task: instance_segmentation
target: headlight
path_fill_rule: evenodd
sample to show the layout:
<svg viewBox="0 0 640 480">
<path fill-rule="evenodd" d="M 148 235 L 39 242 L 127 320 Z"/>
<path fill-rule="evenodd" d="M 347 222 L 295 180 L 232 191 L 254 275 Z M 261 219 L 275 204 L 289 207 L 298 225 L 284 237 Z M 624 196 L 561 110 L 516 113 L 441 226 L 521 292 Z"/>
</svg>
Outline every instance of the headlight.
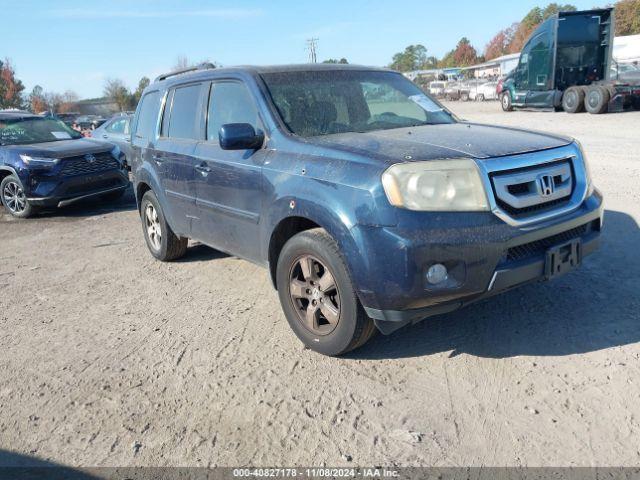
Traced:
<svg viewBox="0 0 640 480">
<path fill-rule="evenodd" d="M 30 166 L 35 167 L 48 167 L 50 168 L 56 165 L 60 160 L 56 158 L 42 157 L 32 156 L 24 154 L 20 154 L 20 157 L 24 163 Z"/>
<path fill-rule="evenodd" d="M 487 196 L 476 163 L 470 159 L 453 159 L 395 164 L 383 173 L 382 182 L 387 197 L 392 205 L 412 210 L 425 211 L 489 211 Z"/>
<path fill-rule="evenodd" d="M 584 149 L 579 141 L 574 139 L 574 143 L 575 142 L 581 154 L 581 159 L 584 166 L 585 173 L 586 177 L 587 187 L 587 197 L 592 195 L 594 191 L 594 186 L 589 165 Z"/>
</svg>

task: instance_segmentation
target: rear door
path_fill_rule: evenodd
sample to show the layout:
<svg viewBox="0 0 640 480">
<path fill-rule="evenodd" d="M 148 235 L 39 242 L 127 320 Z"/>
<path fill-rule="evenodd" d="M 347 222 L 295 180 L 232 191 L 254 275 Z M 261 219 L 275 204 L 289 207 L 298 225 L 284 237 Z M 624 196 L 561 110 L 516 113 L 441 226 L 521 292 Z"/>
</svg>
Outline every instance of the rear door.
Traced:
<svg viewBox="0 0 640 480">
<path fill-rule="evenodd" d="M 168 213 L 172 221 L 172 228 L 186 235 L 191 233 L 191 222 L 196 214 L 196 208 L 195 204 L 196 192 L 194 168 L 195 164 L 194 153 L 196 145 L 203 137 L 204 122 L 203 109 L 203 95 L 204 83 L 192 83 L 171 88 L 168 92 L 162 119 L 160 135 L 153 160 L 162 172 L 161 180 L 168 204 Z"/>
<path fill-rule="evenodd" d="M 196 148 L 197 163 L 196 167 L 197 201 L 198 220 L 193 223 L 194 236 L 206 243 L 250 259 L 259 260 L 258 241 L 258 228 L 262 205 L 262 167 L 267 154 L 265 150 L 223 150 L 219 144 L 218 133 L 222 125 L 230 123 L 249 123 L 258 131 L 264 129 L 254 97 L 244 82 L 238 80 L 219 80 L 211 84 L 208 102 L 206 137 Z"/>
<path fill-rule="evenodd" d="M 156 145 L 158 130 L 159 113 L 161 100 L 161 95 L 158 90 L 147 92 L 140 101 L 135 119 L 134 132 L 132 139 L 132 154 L 131 163 L 134 174 L 144 164 L 152 165 L 160 176 L 161 171 L 157 171 L 158 166 L 154 163 L 153 159 L 156 154 Z"/>
</svg>

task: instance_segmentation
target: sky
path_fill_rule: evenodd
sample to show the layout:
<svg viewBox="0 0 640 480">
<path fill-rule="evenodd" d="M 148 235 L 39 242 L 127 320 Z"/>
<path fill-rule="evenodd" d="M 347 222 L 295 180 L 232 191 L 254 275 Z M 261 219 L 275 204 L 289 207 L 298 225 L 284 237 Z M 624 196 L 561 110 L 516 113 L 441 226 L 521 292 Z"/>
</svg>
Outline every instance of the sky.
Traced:
<svg viewBox="0 0 640 480">
<path fill-rule="evenodd" d="M 0 58 L 9 57 L 28 92 L 37 84 L 47 91 L 75 91 L 82 98 L 100 97 L 107 78 L 120 78 L 132 89 L 142 76 L 154 77 L 172 68 L 181 55 L 193 61 L 209 60 L 224 65 L 303 63 L 307 61 L 306 38 L 317 38 L 318 60 L 346 57 L 351 63 L 380 66 L 389 64 L 393 55 L 410 44 L 421 43 L 428 49 L 428 55 L 442 56 L 465 35 L 480 52 L 495 33 L 522 18 L 533 6 L 545 6 L 549 1 L 521 0 L 465 0 L 447 1 L 411 0 L 375 1 L 353 0 L 273 0 L 269 1 L 139 0 L 84 1 L 58 0 L 0 0 L 1 30 Z M 572 0 L 579 9 L 591 8 L 598 0 Z"/>
</svg>

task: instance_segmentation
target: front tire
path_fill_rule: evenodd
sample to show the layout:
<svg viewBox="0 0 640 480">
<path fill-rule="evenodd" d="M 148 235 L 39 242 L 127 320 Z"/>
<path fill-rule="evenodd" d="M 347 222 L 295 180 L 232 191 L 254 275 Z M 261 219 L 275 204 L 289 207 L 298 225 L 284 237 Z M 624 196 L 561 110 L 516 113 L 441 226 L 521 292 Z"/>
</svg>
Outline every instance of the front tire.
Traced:
<svg viewBox="0 0 640 480">
<path fill-rule="evenodd" d="M 504 112 L 509 112 L 513 111 L 513 107 L 510 92 L 506 91 L 502 93 L 500 101 L 501 101 L 501 106 Z"/>
<path fill-rule="evenodd" d="M 35 214 L 37 209 L 28 202 L 20 180 L 14 175 L 10 175 L 5 177 L 0 184 L 0 196 L 1 202 L 11 215 L 17 218 L 27 218 Z"/>
<path fill-rule="evenodd" d="M 186 253 L 188 242 L 187 238 L 178 237 L 171 229 L 167 222 L 163 211 L 153 191 L 149 190 L 143 195 L 141 203 L 141 218 L 144 236 L 149 250 L 154 257 L 162 261 L 170 261 L 175 260 L 181 257 Z"/>
<path fill-rule="evenodd" d="M 366 314 L 360 303 L 337 245 L 328 233 L 322 229 L 314 229 L 298 233 L 286 243 L 278 259 L 276 274 L 276 281 L 280 300 L 284 313 L 291 328 L 301 341 L 309 348 L 324 355 L 337 356 L 359 347 L 368 341 L 375 333 L 376 329 L 374 323 Z"/>
</svg>

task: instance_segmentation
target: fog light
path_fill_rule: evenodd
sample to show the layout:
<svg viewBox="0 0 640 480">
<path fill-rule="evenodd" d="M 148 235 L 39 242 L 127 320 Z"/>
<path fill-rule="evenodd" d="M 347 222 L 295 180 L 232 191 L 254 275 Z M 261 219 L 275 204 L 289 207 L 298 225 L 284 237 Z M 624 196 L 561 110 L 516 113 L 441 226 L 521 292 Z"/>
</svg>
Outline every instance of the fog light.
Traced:
<svg viewBox="0 0 640 480">
<path fill-rule="evenodd" d="M 447 280 L 448 276 L 448 272 L 446 267 L 441 264 L 433 264 L 428 270 L 426 276 L 427 282 L 430 284 L 435 285 Z"/>
</svg>

